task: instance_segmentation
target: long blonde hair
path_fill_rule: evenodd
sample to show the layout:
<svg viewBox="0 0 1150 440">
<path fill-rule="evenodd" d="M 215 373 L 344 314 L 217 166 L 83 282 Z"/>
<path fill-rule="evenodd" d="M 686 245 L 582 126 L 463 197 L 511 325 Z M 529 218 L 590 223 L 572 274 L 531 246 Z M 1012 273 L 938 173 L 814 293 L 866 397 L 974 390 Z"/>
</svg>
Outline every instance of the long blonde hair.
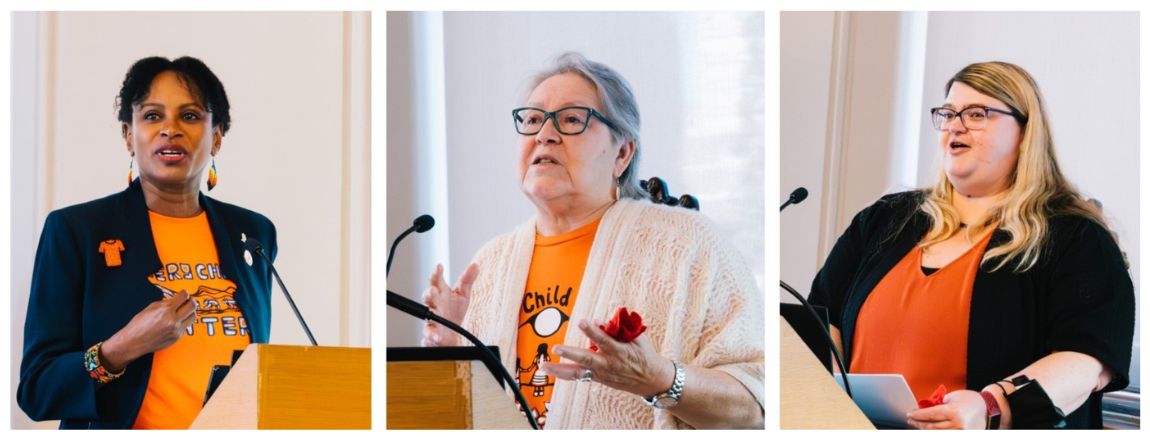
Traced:
<svg viewBox="0 0 1150 440">
<path fill-rule="evenodd" d="M 1010 185 L 1005 194 L 990 212 L 988 221 L 980 225 L 969 225 L 966 232 L 969 239 L 995 224 L 1009 234 L 1009 239 L 1004 243 L 986 251 L 982 260 L 983 265 L 999 257 L 989 271 L 996 271 L 1010 265 L 1013 272 L 1026 272 L 1038 262 L 1045 238 L 1050 233 L 1049 222 L 1052 217 L 1060 215 L 1073 215 L 1087 218 L 1106 228 L 1106 224 L 1098 208 L 1084 200 L 1073 185 L 1066 180 L 1059 168 L 1042 98 L 1034 79 L 1022 68 L 1006 62 L 986 62 L 967 65 L 946 83 L 946 95 L 955 82 L 960 82 L 983 94 L 1002 101 L 1014 111 L 1023 127 L 1016 166 L 1010 177 Z M 932 226 L 918 246 L 925 247 L 944 241 L 960 229 L 960 218 L 953 202 L 953 186 L 942 170 L 938 182 L 927 191 L 920 209 L 930 217 Z"/>
</svg>

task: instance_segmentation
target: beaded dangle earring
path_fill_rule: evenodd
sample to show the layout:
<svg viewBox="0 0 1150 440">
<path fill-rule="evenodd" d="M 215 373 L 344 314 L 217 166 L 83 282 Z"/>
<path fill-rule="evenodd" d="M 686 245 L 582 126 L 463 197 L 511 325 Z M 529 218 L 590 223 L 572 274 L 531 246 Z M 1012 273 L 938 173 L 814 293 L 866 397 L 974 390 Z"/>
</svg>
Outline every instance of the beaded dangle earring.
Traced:
<svg viewBox="0 0 1150 440">
<path fill-rule="evenodd" d="M 209 172 L 208 183 L 207 181 L 208 186 L 208 190 L 211 191 L 217 185 L 218 179 L 218 175 L 215 162 L 213 157 L 211 165 Z"/>
<path fill-rule="evenodd" d="M 133 174 L 134 156 L 131 156 L 130 159 L 127 180 L 129 186 L 131 185 L 133 178 Z"/>
</svg>

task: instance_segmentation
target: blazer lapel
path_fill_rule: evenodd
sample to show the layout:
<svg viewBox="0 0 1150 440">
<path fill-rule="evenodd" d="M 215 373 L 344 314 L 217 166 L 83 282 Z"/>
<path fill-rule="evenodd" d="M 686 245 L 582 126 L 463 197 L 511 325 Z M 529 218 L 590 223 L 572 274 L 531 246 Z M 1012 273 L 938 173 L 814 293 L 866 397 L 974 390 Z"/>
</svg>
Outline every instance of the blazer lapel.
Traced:
<svg viewBox="0 0 1150 440">
<path fill-rule="evenodd" d="M 221 270 L 225 277 L 237 285 L 236 300 L 247 322 L 252 341 L 266 340 L 268 335 L 256 334 L 261 332 L 260 313 L 249 306 L 257 304 L 254 294 L 256 285 L 253 272 L 246 262 L 241 265 L 239 261 L 243 246 L 240 233 L 229 224 L 226 217 L 220 212 L 214 200 L 201 193 L 199 198 L 201 206 L 207 215 L 216 248 Z"/>
<path fill-rule="evenodd" d="M 138 275 L 141 283 L 162 268 L 162 263 L 159 257 L 155 244 L 148 211 L 139 179 L 135 179 L 126 191 L 120 192 L 118 211 L 121 216 L 117 236 L 100 237 L 101 240 L 114 239 L 120 239 L 124 245 L 124 267 L 128 270 L 141 270 L 140 274 L 130 274 L 134 276 Z M 143 304 L 162 298 L 158 293 L 150 298 Z"/>
</svg>

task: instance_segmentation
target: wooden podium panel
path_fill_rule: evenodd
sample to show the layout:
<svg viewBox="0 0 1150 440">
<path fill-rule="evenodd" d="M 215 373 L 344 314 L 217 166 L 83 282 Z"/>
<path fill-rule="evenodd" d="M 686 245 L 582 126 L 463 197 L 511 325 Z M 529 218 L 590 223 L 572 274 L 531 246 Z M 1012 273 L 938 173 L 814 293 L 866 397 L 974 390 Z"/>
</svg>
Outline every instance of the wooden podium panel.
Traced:
<svg viewBox="0 0 1150 440">
<path fill-rule="evenodd" d="M 457 361 L 412 361 L 408 362 L 388 362 L 387 367 L 387 395 L 388 429 L 419 429 L 433 426 L 437 429 L 472 429 L 471 418 L 471 362 Z"/>
<path fill-rule="evenodd" d="M 244 352 L 192 425 L 191 429 L 371 429 L 371 349 L 361 348 L 296 346 L 251 344 Z"/>
<path fill-rule="evenodd" d="M 874 426 L 847 395 L 785 320 L 780 320 L 780 423 L 781 429 L 874 429 Z"/>
<path fill-rule="evenodd" d="M 441 347 L 437 348 L 389 348 L 387 367 L 387 429 L 530 429 L 529 423 L 517 408 L 513 397 L 501 387 L 493 374 L 478 357 L 474 347 Z"/>
</svg>

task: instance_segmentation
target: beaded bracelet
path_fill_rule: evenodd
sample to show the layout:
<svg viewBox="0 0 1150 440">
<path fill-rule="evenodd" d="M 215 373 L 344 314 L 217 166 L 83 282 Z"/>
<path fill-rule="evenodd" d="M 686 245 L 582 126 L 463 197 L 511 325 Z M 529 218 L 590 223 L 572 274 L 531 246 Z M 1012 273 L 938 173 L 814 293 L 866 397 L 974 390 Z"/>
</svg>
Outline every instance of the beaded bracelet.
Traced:
<svg viewBox="0 0 1150 440">
<path fill-rule="evenodd" d="M 122 376 L 126 370 L 113 374 L 101 365 L 99 357 L 99 351 L 103 342 L 99 342 L 88 349 L 85 354 L 84 359 L 84 365 L 85 369 L 89 374 L 91 378 L 101 384 L 106 384 Z"/>
</svg>

